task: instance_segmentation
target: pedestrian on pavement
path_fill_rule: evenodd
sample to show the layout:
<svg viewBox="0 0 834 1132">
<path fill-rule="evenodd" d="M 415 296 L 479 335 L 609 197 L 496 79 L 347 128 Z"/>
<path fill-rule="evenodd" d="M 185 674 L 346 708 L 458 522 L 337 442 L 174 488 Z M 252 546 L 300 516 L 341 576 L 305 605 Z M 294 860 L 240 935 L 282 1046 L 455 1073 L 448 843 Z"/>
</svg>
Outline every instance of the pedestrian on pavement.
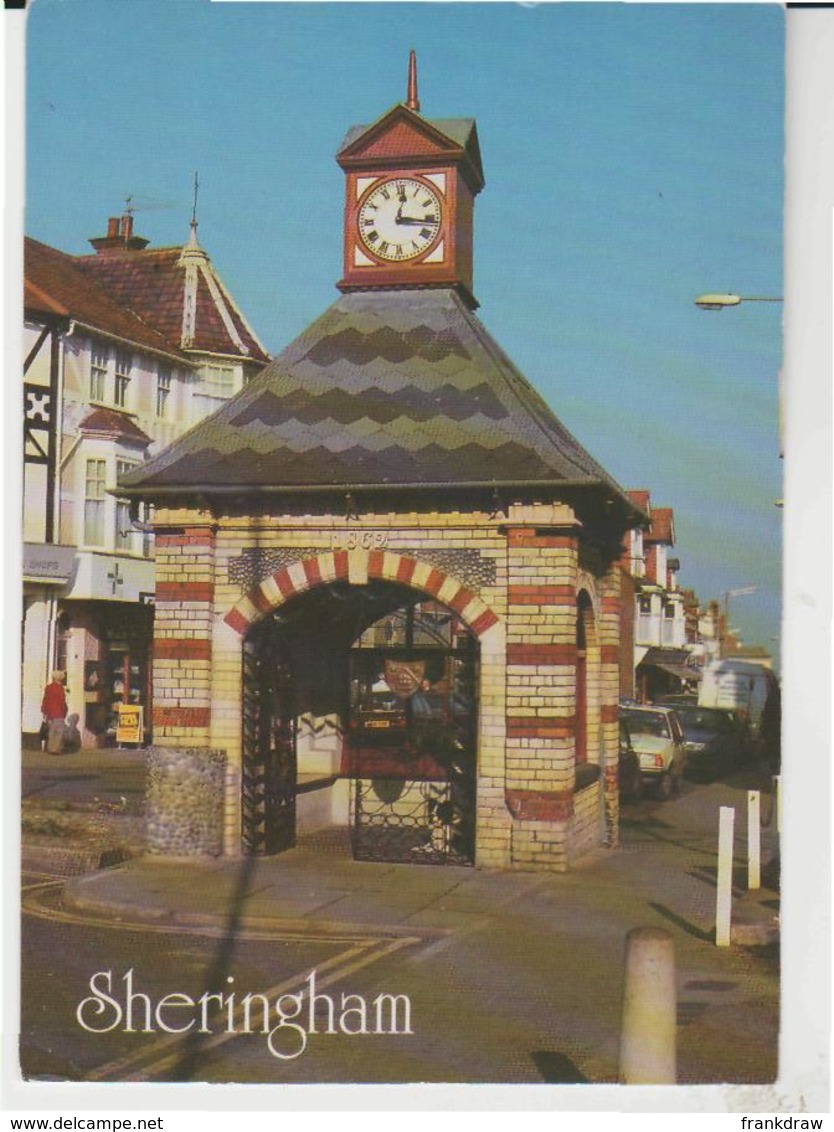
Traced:
<svg viewBox="0 0 834 1132">
<path fill-rule="evenodd" d="M 65 732 L 65 720 L 68 710 L 64 685 L 66 678 L 64 671 L 56 670 L 51 673 L 51 682 L 45 686 L 41 709 L 47 728 L 47 752 L 51 754 L 61 754 Z"/>
</svg>

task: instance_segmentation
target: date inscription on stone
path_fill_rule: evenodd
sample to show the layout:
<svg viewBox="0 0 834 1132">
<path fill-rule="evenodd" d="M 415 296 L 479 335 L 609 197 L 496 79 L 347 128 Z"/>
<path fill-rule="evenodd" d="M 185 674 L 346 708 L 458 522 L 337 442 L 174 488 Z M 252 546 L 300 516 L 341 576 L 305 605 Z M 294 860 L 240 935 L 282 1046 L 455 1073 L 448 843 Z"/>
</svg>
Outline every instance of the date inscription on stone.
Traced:
<svg viewBox="0 0 834 1132">
<path fill-rule="evenodd" d="M 331 550 L 377 550 L 386 547 L 388 543 L 388 532 L 380 530 L 368 531 L 349 530 L 333 532 L 331 536 Z"/>
</svg>

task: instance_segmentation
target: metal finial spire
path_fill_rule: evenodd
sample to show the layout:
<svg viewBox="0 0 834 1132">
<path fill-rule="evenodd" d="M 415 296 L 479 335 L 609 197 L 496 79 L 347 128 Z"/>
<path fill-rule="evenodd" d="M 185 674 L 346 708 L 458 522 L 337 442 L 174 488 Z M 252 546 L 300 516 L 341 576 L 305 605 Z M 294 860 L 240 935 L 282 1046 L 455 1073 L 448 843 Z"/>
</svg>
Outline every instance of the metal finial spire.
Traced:
<svg viewBox="0 0 834 1132">
<path fill-rule="evenodd" d="M 409 109 L 416 111 L 420 111 L 420 103 L 418 98 L 417 85 L 417 74 L 416 53 L 412 48 L 409 58 L 408 83 L 408 91 L 406 105 Z"/>
<path fill-rule="evenodd" d="M 193 207 L 191 221 L 192 226 L 196 227 L 197 223 L 197 206 L 199 183 L 198 178 L 198 174 L 195 170 L 194 179 L 194 190 Z"/>
</svg>

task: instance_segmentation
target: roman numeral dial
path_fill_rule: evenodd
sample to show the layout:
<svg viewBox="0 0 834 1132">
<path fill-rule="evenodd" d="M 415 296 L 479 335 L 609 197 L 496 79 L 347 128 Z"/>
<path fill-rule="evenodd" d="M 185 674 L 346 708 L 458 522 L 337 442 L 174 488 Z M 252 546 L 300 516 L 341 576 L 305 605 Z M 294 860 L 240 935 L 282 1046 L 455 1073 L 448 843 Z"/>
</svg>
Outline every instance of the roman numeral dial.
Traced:
<svg viewBox="0 0 834 1132">
<path fill-rule="evenodd" d="M 360 205 L 358 216 L 358 234 L 363 246 L 376 257 L 391 262 L 401 262 L 417 258 L 430 249 L 440 235 L 443 214 L 440 195 L 427 184 L 412 178 L 392 178 L 372 185 Z"/>
</svg>

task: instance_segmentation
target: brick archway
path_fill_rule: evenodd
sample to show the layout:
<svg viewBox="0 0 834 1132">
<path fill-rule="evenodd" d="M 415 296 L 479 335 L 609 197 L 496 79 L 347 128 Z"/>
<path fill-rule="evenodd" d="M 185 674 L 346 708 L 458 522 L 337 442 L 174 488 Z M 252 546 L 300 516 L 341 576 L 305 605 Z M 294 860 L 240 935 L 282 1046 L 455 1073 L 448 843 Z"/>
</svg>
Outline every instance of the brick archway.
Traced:
<svg viewBox="0 0 834 1132">
<path fill-rule="evenodd" d="M 471 631 L 480 637 L 500 620 L 486 603 L 456 579 L 434 566 L 413 557 L 380 550 L 337 550 L 306 558 L 278 570 L 247 592 L 225 616 L 224 622 L 242 636 L 258 621 L 293 597 L 330 582 L 341 581 L 356 585 L 363 585 L 372 580 L 395 582 L 432 596 L 455 611 Z"/>
</svg>

